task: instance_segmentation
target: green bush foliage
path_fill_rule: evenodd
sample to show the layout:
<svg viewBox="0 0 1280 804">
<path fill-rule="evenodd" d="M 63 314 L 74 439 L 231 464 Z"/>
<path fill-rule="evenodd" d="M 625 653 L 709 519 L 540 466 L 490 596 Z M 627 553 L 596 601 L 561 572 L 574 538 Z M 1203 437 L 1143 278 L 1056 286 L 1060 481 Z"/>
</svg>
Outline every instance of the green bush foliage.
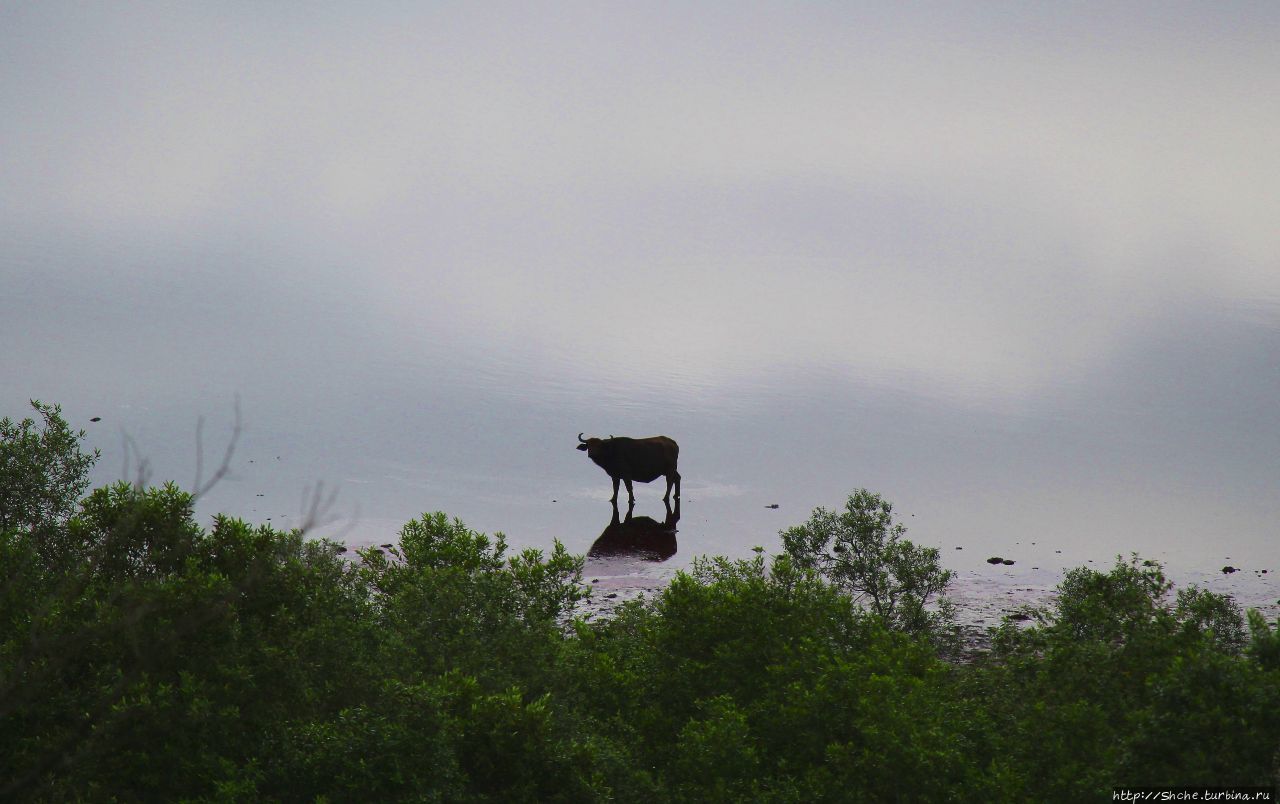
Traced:
<svg viewBox="0 0 1280 804">
<path fill-rule="evenodd" d="M 995 654 L 982 676 L 1006 725 L 1004 751 L 1064 801 L 1098 796 L 1122 779 L 1127 785 L 1274 785 L 1280 749 L 1280 675 L 1261 656 L 1244 653 L 1243 617 L 1232 599 L 1192 587 L 1181 591 L 1173 604 L 1168 599 L 1171 586 L 1158 563 L 1133 557 L 1104 573 L 1083 567 L 1069 571 L 1059 587 L 1056 607 L 1038 613 L 1037 626 L 1021 631 L 1007 623 L 997 637 Z M 1255 629 L 1255 646 L 1267 639 Z"/>
<path fill-rule="evenodd" d="M 1174 597 L 1159 565 L 1132 558 L 1105 572 L 1073 569 L 1030 627 L 1003 626 L 991 651 L 970 664 L 943 659 L 924 602 L 946 585 L 936 557 L 905 542 L 885 500 L 857 491 L 842 515 L 821 511 L 791 534 L 784 555 L 743 560 L 701 559 L 650 600 L 631 601 L 604 619 L 583 617 L 582 559 L 556 548 L 509 555 L 502 535 L 485 536 L 438 512 L 406 523 L 394 548 L 341 557 L 333 544 L 223 516 L 204 528 L 194 521 L 192 496 L 173 485 L 144 489 L 121 483 L 84 494 L 83 472 L 49 472 L 4 480 L 45 500 L 72 500 L 75 505 L 9 505 L 41 514 L 9 519 L 0 531 L 0 799 L 23 801 L 136 800 L 379 801 L 1072 801 L 1109 799 L 1113 785 L 1274 784 L 1280 739 L 1280 627 L 1218 595 L 1190 588 Z M 0 450 L 26 450 L 32 428 L 8 425 Z M 44 445 L 77 466 L 78 441 L 59 437 Z M 57 408 L 47 408 L 45 431 L 61 432 Z"/>
<path fill-rule="evenodd" d="M 62 416 L 60 407 L 32 400 L 30 404 L 40 418 L 40 423 L 30 416 L 18 422 L 6 417 L 0 420 L 0 534 L 18 530 L 40 534 L 37 553 L 40 560 L 47 563 L 63 556 L 66 547 L 60 543 L 61 527 L 76 509 L 78 501 L 89 485 L 89 472 L 99 456 L 97 451 L 87 453 L 80 447 L 86 431 L 73 431 Z"/>
<path fill-rule="evenodd" d="M 892 504 L 873 492 L 861 488 L 849 496 L 843 511 L 831 511 L 819 506 L 805 524 L 783 531 L 781 535 L 785 551 L 798 565 L 816 570 L 893 628 L 913 633 L 940 636 L 947 634 L 952 626 L 953 605 L 943 595 L 953 573 L 941 568 L 938 549 L 917 546 L 905 539 L 906 527 L 894 521 Z M 938 604 L 932 611 L 927 606 L 932 598 Z"/>
</svg>

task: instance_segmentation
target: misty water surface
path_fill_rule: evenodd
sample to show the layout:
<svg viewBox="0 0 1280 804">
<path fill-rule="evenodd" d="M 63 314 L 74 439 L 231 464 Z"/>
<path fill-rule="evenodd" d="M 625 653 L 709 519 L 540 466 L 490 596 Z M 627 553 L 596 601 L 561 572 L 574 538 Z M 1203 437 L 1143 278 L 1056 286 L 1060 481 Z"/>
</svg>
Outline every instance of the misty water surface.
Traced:
<svg viewBox="0 0 1280 804">
<path fill-rule="evenodd" d="M 96 8 L 46 1 L 0 11 L 0 416 L 25 416 L 27 398 L 58 402 L 103 453 L 95 482 L 134 477 L 142 455 L 154 481 L 195 482 L 197 421 L 202 418 L 206 478 L 230 436 L 237 398 L 244 422 L 232 469 L 198 506 L 288 528 L 304 518 L 308 488 L 338 493 L 324 534 L 356 545 L 389 543 L 407 518 L 438 509 L 520 547 L 588 549 L 610 523 L 609 479 L 576 449 L 576 434 L 668 435 L 680 442 L 684 497 L 676 550 L 663 561 L 592 560 L 587 576 L 623 590 L 658 581 L 702 553 L 742 557 L 862 486 L 891 499 L 914 541 L 938 547 L 965 590 L 1000 596 L 1053 586 L 1064 568 L 1135 552 L 1166 562 L 1175 578 L 1275 602 L 1280 532 L 1280 150 L 1280 5 L 1131 3 L 1065 8 L 1058 3 L 797 5 L 702 3 L 695 7 L 364 4 L 307 8 L 142 3 Z M 662 520 L 661 489 L 640 485 L 636 514 Z"/>
<path fill-rule="evenodd" d="M 731 388 L 699 386 L 696 376 L 621 389 L 538 373 L 495 350 L 399 346 L 387 332 L 356 337 L 354 320 L 305 371 L 289 371 L 278 355 L 281 377 L 239 389 L 243 429 L 231 461 L 232 473 L 199 502 L 202 518 L 221 512 L 283 527 L 300 525 L 308 510 L 308 490 L 338 495 L 319 534 L 360 546 L 392 542 L 401 523 L 425 511 L 442 510 L 485 532 L 503 531 L 513 547 L 549 548 L 555 539 L 584 554 L 611 522 L 610 479 L 576 448 L 576 434 L 668 434 L 679 439 L 684 490 L 675 553 L 661 561 L 626 554 L 590 560 L 586 574 L 604 589 L 652 585 L 703 553 L 746 558 L 757 545 L 776 550 L 778 529 L 801 523 L 815 506 L 838 507 L 853 488 L 867 487 L 892 500 L 913 541 L 941 548 L 945 565 L 956 570 L 961 593 L 980 580 L 999 591 L 1052 587 L 1063 568 L 1091 562 L 1100 569 L 1131 550 L 1166 563 L 1175 578 L 1234 592 L 1253 604 L 1274 602 L 1276 585 L 1254 571 L 1280 572 L 1276 549 L 1278 452 L 1272 410 L 1249 407 L 1274 392 L 1278 330 L 1238 311 L 1218 308 L 1194 326 L 1146 346 L 1087 384 L 1059 386 L 995 409 L 966 398 L 898 391 L 892 376 L 858 377 L 838 370 L 767 371 Z M 196 476 L 196 418 L 203 417 L 204 477 L 214 469 L 231 435 L 236 395 L 233 384 L 145 381 L 146 394 L 129 390 L 128 354 L 110 368 L 122 381 L 99 389 L 71 380 L 6 387 L 5 414 L 20 415 L 26 393 L 58 401 L 104 455 L 94 474 L 98 483 L 135 476 L 140 454 L 153 480 L 174 479 L 190 488 Z M 635 515 L 663 521 L 662 480 L 637 486 Z M 279 313 L 324 342 L 326 326 L 305 310 Z M 1016 566 L 993 568 L 984 561 L 992 554 L 1015 559 Z M 191 360 L 230 361 L 215 350 Z M 1219 571 L 1227 563 L 1246 570 L 1228 578 Z M 581 357 L 560 355 L 567 367 Z"/>
</svg>

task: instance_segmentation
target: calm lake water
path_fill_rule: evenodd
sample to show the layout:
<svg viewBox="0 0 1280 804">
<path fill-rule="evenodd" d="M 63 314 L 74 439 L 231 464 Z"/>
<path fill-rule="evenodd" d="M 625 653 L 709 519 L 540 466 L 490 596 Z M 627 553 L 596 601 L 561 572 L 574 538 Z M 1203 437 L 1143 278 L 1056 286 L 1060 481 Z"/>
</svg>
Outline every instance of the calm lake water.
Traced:
<svg viewBox="0 0 1280 804">
<path fill-rule="evenodd" d="M 1202 582 L 1258 605 L 1280 597 L 1280 269 L 1276 233 L 1280 70 L 1275 4 L 1247 4 L 1235 13 L 1162 4 L 1160 23 L 1128 4 L 1074 12 L 1044 3 L 1009 14 L 982 4 L 575 6 L 392 4 L 304 14 L 230 3 L 198 8 L 109 4 L 87 15 L 42 2 L 3 16 L 0 53 L 0 416 L 25 416 L 28 398 L 58 403 L 103 454 L 95 482 L 134 477 L 142 455 L 153 481 L 195 482 L 200 418 L 206 478 L 231 435 L 237 400 L 244 424 L 228 476 L 198 503 L 203 520 L 219 511 L 288 528 L 306 518 L 308 488 L 338 493 L 322 535 L 361 545 L 389 543 L 409 517 L 440 509 L 519 548 L 589 550 L 610 523 L 609 479 L 576 448 L 576 435 L 667 435 L 680 442 L 684 497 L 675 545 L 661 561 L 594 559 L 587 574 L 620 596 L 652 587 L 702 553 L 742 557 L 778 547 L 778 532 L 866 487 L 893 502 L 913 541 L 938 547 L 971 600 L 1032 598 L 1070 567 L 1134 552 L 1163 561 L 1178 582 Z M 662 520 L 661 489 L 641 485 L 635 515 Z"/>
<path fill-rule="evenodd" d="M 404 520 L 439 509 L 479 530 L 504 533 L 513 548 L 549 548 L 557 538 L 575 553 L 586 553 L 611 523 L 610 479 L 576 448 L 576 435 L 669 435 L 679 441 L 684 500 L 675 538 L 660 557 L 616 554 L 588 561 L 587 579 L 619 599 L 656 586 L 700 555 L 750 556 L 753 547 L 777 550 L 779 529 L 803 522 L 816 506 L 837 507 L 854 488 L 866 487 L 892 500 L 911 541 L 940 548 L 945 565 L 957 572 L 956 595 L 987 617 L 1006 602 L 1040 598 L 1071 566 L 1109 567 L 1118 553 L 1161 560 L 1178 583 L 1196 582 L 1273 610 L 1280 595 L 1280 439 L 1273 402 L 1280 398 L 1280 332 L 1270 309 L 1222 307 L 1118 360 L 1104 375 L 1023 395 L 910 389 L 893 373 L 861 377 L 818 357 L 805 366 L 751 371 L 758 354 L 736 354 L 738 380 L 703 383 L 672 357 L 672 372 L 618 383 L 574 378 L 610 376 L 579 354 L 542 355 L 536 362 L 516 348 L 421 340 L 350 317 L 308 322 L 266 351 L 242 346 L 204 358 L 160 357 L 156 341 L 141 350 L 159 361 L 148 369 L 135 351 L 110 354 L 88 340 L 82 347 L 99 358 L 76 374 L 33 368 L 27 376 L 7 370 L 2 413 L 21 417 L 28 396 L 57 402 L 103 454 L 94 476 L 97 484 L 135 475 L 140 454 L 153 481 L 195 482 L 197 421 L 202 417 L 204 474 L 209 477 L 231 435 L 237 398 L 243 425 L 227 477 L 198 503 L 202 520 L 220 512 L 288 528 L 304 521 L 310 493 L 337 494 L 317 534 L 359 546 L 392 542 Z M 664 519 L 662 480 L 636 486 L 636 516 Z M 90 314 L 93 299 L 72 297 L 64 314 Z M 986 563 L 994 555 L 1016 560 L 1013 567 Z M 650 350 L 675 349 L 655 339 Z"/>
</svg>

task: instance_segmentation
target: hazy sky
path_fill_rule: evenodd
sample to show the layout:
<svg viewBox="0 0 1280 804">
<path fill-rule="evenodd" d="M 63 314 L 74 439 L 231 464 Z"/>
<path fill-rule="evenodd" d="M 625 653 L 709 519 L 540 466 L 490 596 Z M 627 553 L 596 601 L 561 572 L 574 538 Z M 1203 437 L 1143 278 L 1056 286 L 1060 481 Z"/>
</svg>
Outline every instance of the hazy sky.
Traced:
<svg viewBox="0 0 1280 804">
<path fill-rule="evenodd" d="M 432 414 L 399 397 L 447 376 L 460 395 L 527 383 L 543 399 L 591 392 L 622 405 L 644 400 L 770 414 L 757 392 L 785 378 L 936 401 L 948 416 L 1003 415 L 1031 408 L 1078 416 L 1092 396 L 1227 439 L 1220 455 L 1241 448 L 1248 456 L 1227 475 L 1277 480 L 1280 470 L 1257 450 L 1276 445 L 1280 299 L 1280 3 L 499 3 L 0 3 L 0 412 L 15 415 L 29 395 L 75 404 L 139 405 L 185 417 L 227 409 L 238 391 L 264 419 L 322 397 L 337 422 L 363 415 L 430 429 Z"/>
</svg>

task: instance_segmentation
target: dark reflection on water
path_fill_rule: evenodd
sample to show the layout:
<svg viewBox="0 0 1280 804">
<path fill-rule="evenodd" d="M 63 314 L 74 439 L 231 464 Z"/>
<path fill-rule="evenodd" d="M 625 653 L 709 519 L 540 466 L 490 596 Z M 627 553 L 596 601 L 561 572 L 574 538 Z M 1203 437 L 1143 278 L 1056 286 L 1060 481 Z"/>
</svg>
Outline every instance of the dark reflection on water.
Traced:
<svg viewBox="0 0 1280 804">
<path fill-rule="evenodd" d="M 660 522 L 649 516 L 633 516 L 634 506 L 629 506 L 625 518 L 621 517 L 617 506 L 613 508 L 611 521 L 589 549 L 588 556 L 592 558 L 625 557 L 630 556 L 646 561 L 663 562 L 677 553 L 676 527 L 680 517 L 680 501 L 677 497 L 674 508 L 667 506 L 665 520 Z"/>
</svg>

